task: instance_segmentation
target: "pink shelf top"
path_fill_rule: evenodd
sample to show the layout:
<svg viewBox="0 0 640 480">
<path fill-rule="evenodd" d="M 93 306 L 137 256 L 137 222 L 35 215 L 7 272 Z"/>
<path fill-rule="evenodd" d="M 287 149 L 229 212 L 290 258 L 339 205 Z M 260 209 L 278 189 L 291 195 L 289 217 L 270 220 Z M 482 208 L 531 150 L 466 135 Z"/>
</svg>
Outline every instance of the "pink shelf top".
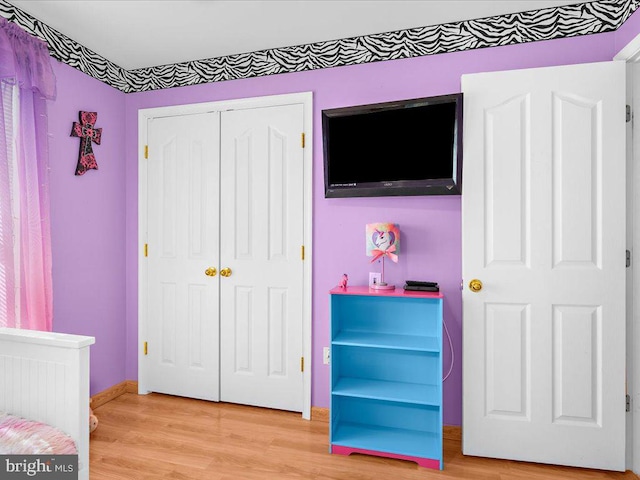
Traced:
<svg viewBox="0 0 640 480">
<path fill-rule="evenodd" d="M 440 292 L 430 292 L 406 291 L 401 287 L 396 286 L 395 290 L 378 290 L 372 289 L 367 286 L 351 286 L 346 288 L 338 287 L 333 288 L 329 293 L 331 294 L 352 295 L 365 295 L 372 296 L 395 297 L 429 298 L 443 298 L 443 294 Z"/>
</svg>

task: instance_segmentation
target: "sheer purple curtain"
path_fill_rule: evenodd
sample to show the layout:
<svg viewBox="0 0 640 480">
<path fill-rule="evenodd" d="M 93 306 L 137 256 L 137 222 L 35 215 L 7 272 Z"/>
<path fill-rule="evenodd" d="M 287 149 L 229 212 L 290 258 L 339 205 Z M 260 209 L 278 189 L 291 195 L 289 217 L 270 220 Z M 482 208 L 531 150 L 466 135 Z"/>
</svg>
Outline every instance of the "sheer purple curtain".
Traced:
<svg viewBox="0 0 640 480">
<path fill-rule="evenodd" d="M 28 34 L 16 25 L 0 17 L 0 81 L 2 85 L 2 95 L 0 131 L 0 323 L 4 326 L 50 331 L 52 327 L 52 299 L 50 214 L 48 186 L 47 111 L 46 99 L 55 99 L 55 77 L 51 66 L 48 48 L 44 42 Z M 16 129 L 12 127 L 13 120 L 6 118 L 10 112 L 17 112 Z M 19 105 L 6 104 L 17 97 Z M 14 238 L 19 238 L 19 245 L 14 245 Z M 14 87 L 19 90 L 17 96 L 13 95 Z"/>
</svg>

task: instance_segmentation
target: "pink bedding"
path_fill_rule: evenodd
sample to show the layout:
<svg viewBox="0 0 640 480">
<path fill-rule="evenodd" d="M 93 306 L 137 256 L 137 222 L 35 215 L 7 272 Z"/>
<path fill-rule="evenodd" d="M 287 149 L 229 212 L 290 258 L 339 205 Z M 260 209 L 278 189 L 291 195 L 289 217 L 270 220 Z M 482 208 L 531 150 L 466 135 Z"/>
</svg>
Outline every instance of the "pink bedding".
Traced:
<svg viewBox="0 0 640 480">
<path fill-rule="evenodd" d="M 59 429 L 43 423 L 29 420 L 2 412 L 0 412 L 0 454 L 55 454 L 59 455 L 66 454 L 77 454 L 77 449 L 74 440 Z"/>
</svg>

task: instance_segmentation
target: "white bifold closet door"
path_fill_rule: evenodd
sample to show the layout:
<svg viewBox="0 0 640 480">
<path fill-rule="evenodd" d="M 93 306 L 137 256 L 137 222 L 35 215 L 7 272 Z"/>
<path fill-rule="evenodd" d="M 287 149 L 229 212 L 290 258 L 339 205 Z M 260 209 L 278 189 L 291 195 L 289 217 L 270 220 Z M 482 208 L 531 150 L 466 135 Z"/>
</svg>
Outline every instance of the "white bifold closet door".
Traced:
<svg viewBox="0 0 640 480">
<path fill-rule="evenodd" d="M 220 346 L 221 372 L 221 400 L 231 402 L 302 412 L 303 398 L 301 362 L 302 354 L 303 276 L 301 250 L 303 243 L 303 152 L 301 141 L 303 106 L 299 104 L 256 109 L 223 112 L 221 133 L 221 241 L 220 248 L 221 268 L 232 268 L 231 276 L 220 280 L 221 315 Z"/>
<path fill-rule="evenodd" d="M 150 119 L 148 127 L 149 135 L 147 237 L 148 241 L 147 274 L 147 352 L 145 369 L 149 391 L 216 401 L 219 399 L 219 293 L 219 278 L 205 275 L 206 268 L 217 267 L 219 247 L 219 114 L 200 114 Z"/>
<path fill-rule="evenodd" d="M 300 139 L 303 128 L 303 105 L 289 105 L 152 119 L 149 124 L 148 225 L 148 387 L 150 391 L 296 411 L 303 411 L 303 376 L 300 366 L 302 354 L 302 260 L 300 255 L 303 235 L 303 157 Z"/>
</svg>

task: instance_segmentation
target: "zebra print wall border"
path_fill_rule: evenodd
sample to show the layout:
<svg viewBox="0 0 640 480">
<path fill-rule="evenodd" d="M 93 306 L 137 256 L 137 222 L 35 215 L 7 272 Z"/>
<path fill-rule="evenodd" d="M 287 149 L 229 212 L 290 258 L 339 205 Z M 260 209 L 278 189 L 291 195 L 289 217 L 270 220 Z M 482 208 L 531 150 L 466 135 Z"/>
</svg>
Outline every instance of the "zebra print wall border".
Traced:
<svg viewBox="0 0 640 480">
<path fill-rule="evenodd" d="M 640 5 L 640 0 L 600 0 L 578 4 L 404 30 L 246 53 L 167 65 L 128 70 L 122 68 L 12 5 L 5 0 L 0 0 L 0 15 L 17 24 L 30 33 L 46 41 L 53 57 L 125 93 L 139 92 L 230 80 L 391 60 L 554 39 L 614 31 L 622 25 Z"/>
</svg>

